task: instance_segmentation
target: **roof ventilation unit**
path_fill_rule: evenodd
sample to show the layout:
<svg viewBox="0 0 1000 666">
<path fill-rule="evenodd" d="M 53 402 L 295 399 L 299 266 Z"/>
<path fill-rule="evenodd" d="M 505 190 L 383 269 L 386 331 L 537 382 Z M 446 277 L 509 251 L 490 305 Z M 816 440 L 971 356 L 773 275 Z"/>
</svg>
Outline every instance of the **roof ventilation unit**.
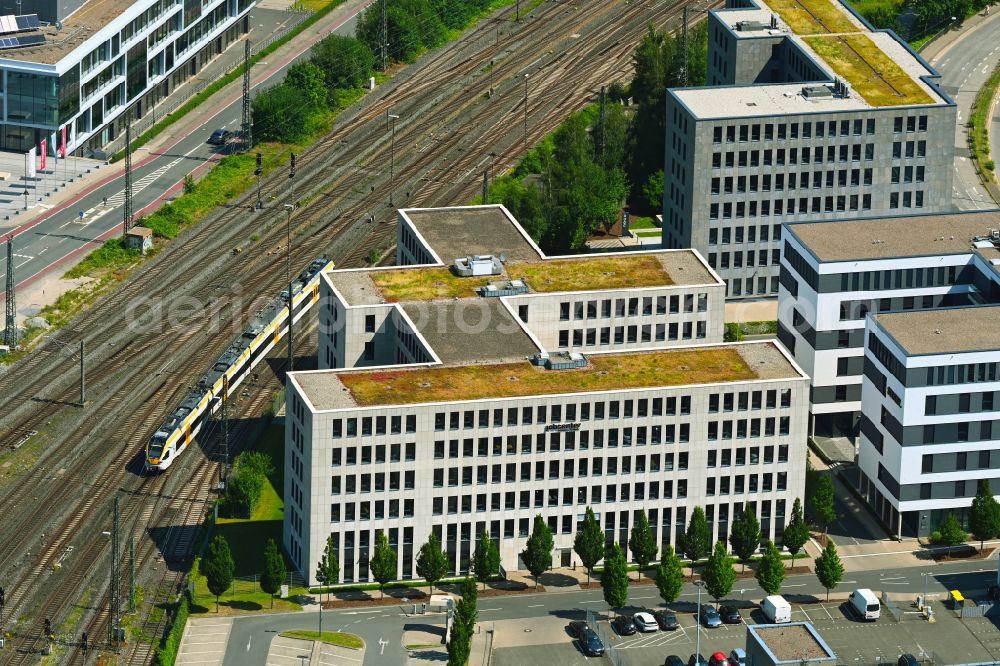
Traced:
<svg viewBox="0 0 1000 666">
<path fill-rule="evenodd" d="M 550 354 L 545 352 L 540 352 L 531 357 L 531 361 L 533 365 L 540 366 L 550 370 L 562 370 L 578 368 L 586 366 L 587 362 L 583 355 L 577 352 L 571 352 L 561 351 Z"/>
<path fill-rule="evenodd" d="M 519 279 L 509 281 L 496 283 L 490 283 L 480 288 L 479 292 L 482 297 L 493 297 L 510 296 L 527 293 L 528 288 L 524 281 Z"/>
<path fill-rule="evenodd" d="M 829 98 L 833 96 L 833 92 L 830 87 L 823 85 L 814 85 L 812 86 L 804 86 L 802 89 L 803 96 L 807 99 L 814 99 Z"/>
<path fill-rule="evenodd" d="M 744 32 L 761 31 L 767 29 L 767 26 L 759 21 L 753 20 L 745 20 L 736 22 L 736 29 L 740 32 Z"/>
<path fill-rule="evenodd" d="M 455 258 L 453 268 L 456 275 L 462 277 L 498 275 L 502 273 L 502 264 L 499 258 L 492 255 L 473 255 L 462 258 Z"/>
</svg>

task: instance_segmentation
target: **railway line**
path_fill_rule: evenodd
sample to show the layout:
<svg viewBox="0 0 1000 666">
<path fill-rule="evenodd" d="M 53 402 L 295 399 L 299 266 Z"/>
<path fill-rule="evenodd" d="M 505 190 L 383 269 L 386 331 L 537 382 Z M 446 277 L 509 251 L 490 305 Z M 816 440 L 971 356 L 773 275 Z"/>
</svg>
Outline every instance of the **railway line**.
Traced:
<svg viewBox="0 0 1000 666">
<path fill-rule="evenodd" d="M 28 442 L 42 453 L 29 471 L 0 490 L 0 510 L 9 518 L 0 525 L 0 576 L 8 591 L 6 629 L 15 631 L 14 649 L 0 652 L 0 664 L 31 663 L 41 642 L 41 618 L 50 617 L 58 628 L 98 568 L 105 571 L 110 549 L 98 535 L 109 525 L 108 510 L 114 493 L 122 493 L 122 524 L 137 537 L 137 566 L 161 596 L 175 590 L 182 576 L 167 565 L 191 544 L 180 537 L 191 529 L 169 530 L 170 526 L 197 524 L 217 471 L 210 447 L 190 447 L 183 460 L 164 476 L 141 477 L 141 448 L 157 423 L 239 331 L 247 318 L 280 289 L 285 280 L 285 224 L 292 226 L 291 264 L 298 267 L 325 250 L 340 266 L 360 266 L 371 249 L 388 249 L 394 236 L 394 210 L 387 205 L 390 138 L 384 127 L 387 112 L 401 117 L 396 126 L 394 203 L 405 206 L 462 204 L 479 188 L 481 170 L 495 152 L 501 169 L 554 127 L 564 114 L 593 99 L 597 88 L 629 72 L 631 50 L 649 22 L 662 27 L 679 15 L 682 3 L 669 1 L 606 2 L 582 0 L 572 3 L 545 2 L 522 24 L 512 24 L 507 9 L 403 72 L 341 117 L 333 131 L 298 157 L 298 177 L 291 182 L 281 168 L 264 179 L 261 190 L 269 208 L 261 213 L 248 213 L 255 191 L 185 232 L 114 291 L 0 377 L 0 466 L 4 444 L 35 430 Z M 60 346 L 74 347 L 81 338 L 87 340 L 89 401 L 85 409 L 69 406 L 76 398 L 76 366 L 58 355 Z M 106 605 L 96 602 L 79 622 L 95 640 L 106 634 Z M 246 416 L 254 417 L 271 393 L 261 387 L 246 401 Z M 287 217 L 281 204 L 309 196 L 309 204 Z M 144 663 L 149 650 L 129 652 L 130 663 Z M 525 100 L 529 119 L 526 138 L 523 123 Z M 162 572 L 154 564 L 161 554 L 166 558 Z M 530 84 L 526 101 L 523 94 L 525 74 Z M 250 234 L 258 233 L 262 240 L 248 244 Z M 309 332 L 296 331 L 300 346 Z M 71 649 L 63 661 L 80 658 Z M 262 382 L 276 389 L 274 376 Z"/>
</svg>

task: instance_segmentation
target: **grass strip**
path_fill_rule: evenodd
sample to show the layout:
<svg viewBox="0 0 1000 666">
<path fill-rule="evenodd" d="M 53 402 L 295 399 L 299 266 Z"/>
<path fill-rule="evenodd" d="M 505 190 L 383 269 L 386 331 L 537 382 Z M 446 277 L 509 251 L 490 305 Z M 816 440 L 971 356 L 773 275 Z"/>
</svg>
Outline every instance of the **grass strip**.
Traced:
<svg viewBox="0 0 1000 666">
<path fill-rule="evenodd" d="M 190 613 L 190 597 L 186 591 L 176 605 L 176 611 L 169 630 L 160 644 L 155 648 L 153 662 L 154 666 L 174 666 L 185 626 Z"/>
<path fill-rule="evenodd" d="M 361 638 L 353 634 L 338 632 L 323 632 L 321 636 L 318 631 L 304 630 L 291 630 L 280 633 L 284 637 L 306 640 L 320 641 L 324 643 L 350 649 L 359 650 L 364 648 L 364 643 Z"/>
<path fill-rule="evenodd" d="M 991 155 L 989 128 L 990 128 L 990 111 L 994 99 L 1000 86 L 1000 64 L 998 62 L 987 81 L 977 94 L 968 123 L 969 130 L 968 135 L 969 147 L 978 172 L 982 178 L 992 182 L 995 165 Z"/>
</svg>

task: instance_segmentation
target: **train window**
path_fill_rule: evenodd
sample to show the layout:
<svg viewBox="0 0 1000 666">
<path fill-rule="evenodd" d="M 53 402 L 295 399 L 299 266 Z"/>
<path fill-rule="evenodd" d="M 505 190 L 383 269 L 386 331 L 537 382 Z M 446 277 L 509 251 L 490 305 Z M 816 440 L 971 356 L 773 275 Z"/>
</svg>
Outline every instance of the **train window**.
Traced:
<svg viewBox="0 0 1000 666">
<path fill-rule="evenodd" d="M 397 415 L 391 417 L 391 434 L 397 434 L 401 433 L 402 427 L 402 417 Z"/>
<path fill-rule="evenodd" d="M 357 434 L 357 418 L 347 418 L 347 437 L 355 437 Z"/>
<path fill-rule="evenodd" d="M 416 432 L 416 415 L 411 414 L 406 416 L 406 433 L 412 433 Z"/>
</svg>

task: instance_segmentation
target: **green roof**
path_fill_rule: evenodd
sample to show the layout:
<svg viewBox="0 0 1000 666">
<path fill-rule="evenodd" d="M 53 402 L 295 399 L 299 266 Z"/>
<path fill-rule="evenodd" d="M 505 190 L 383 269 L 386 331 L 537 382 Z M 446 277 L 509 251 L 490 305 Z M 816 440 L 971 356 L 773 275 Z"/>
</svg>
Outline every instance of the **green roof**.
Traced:
<svg viewBox="0 0 1000 666">
<path fill-rule="evenodd" d="M 490 278 L 476 277 L 456 277 L 447 267 L 416 267 L 391 270 L 370 271 L 368 274 L 387 302 L 393 302 L 461 298 L 469 298 L 477 296 L 475 289 L 490 283 Z"/>
<path fill-rule="evenodd" d="M 692 350 L 637 352 L 590 356 L 586 367 L 568 370 L 545 370 L 525 362 L 504 364 L 435 367 L 416 369 L 341 373 L 339 378 L 359 407 L 386 404 L 406 404 L 628 389 L 747 380 L 760 377 L 735 347 L 712 347 Z"/>
<path fill-rule="evenodd" d="M 658 255 L 628 254 L 588 258 L 584 255 L 579 258 L 510 264 L 506 266 L 507 274 L 514 279 L 524 279 L 534 292 L 583 291 L 662 286 L 668 286 L 674 284 Z"/>
<path fill-rule="evenodd" d="M 850 21 L 841 9 L 835 6 L 831 0 L 764 0 L 768 6 L 782 18 L 796 34 L 827 34 L 834 33 L 855 32 L 859 29 L 857 25 Z"/>
</svg>

